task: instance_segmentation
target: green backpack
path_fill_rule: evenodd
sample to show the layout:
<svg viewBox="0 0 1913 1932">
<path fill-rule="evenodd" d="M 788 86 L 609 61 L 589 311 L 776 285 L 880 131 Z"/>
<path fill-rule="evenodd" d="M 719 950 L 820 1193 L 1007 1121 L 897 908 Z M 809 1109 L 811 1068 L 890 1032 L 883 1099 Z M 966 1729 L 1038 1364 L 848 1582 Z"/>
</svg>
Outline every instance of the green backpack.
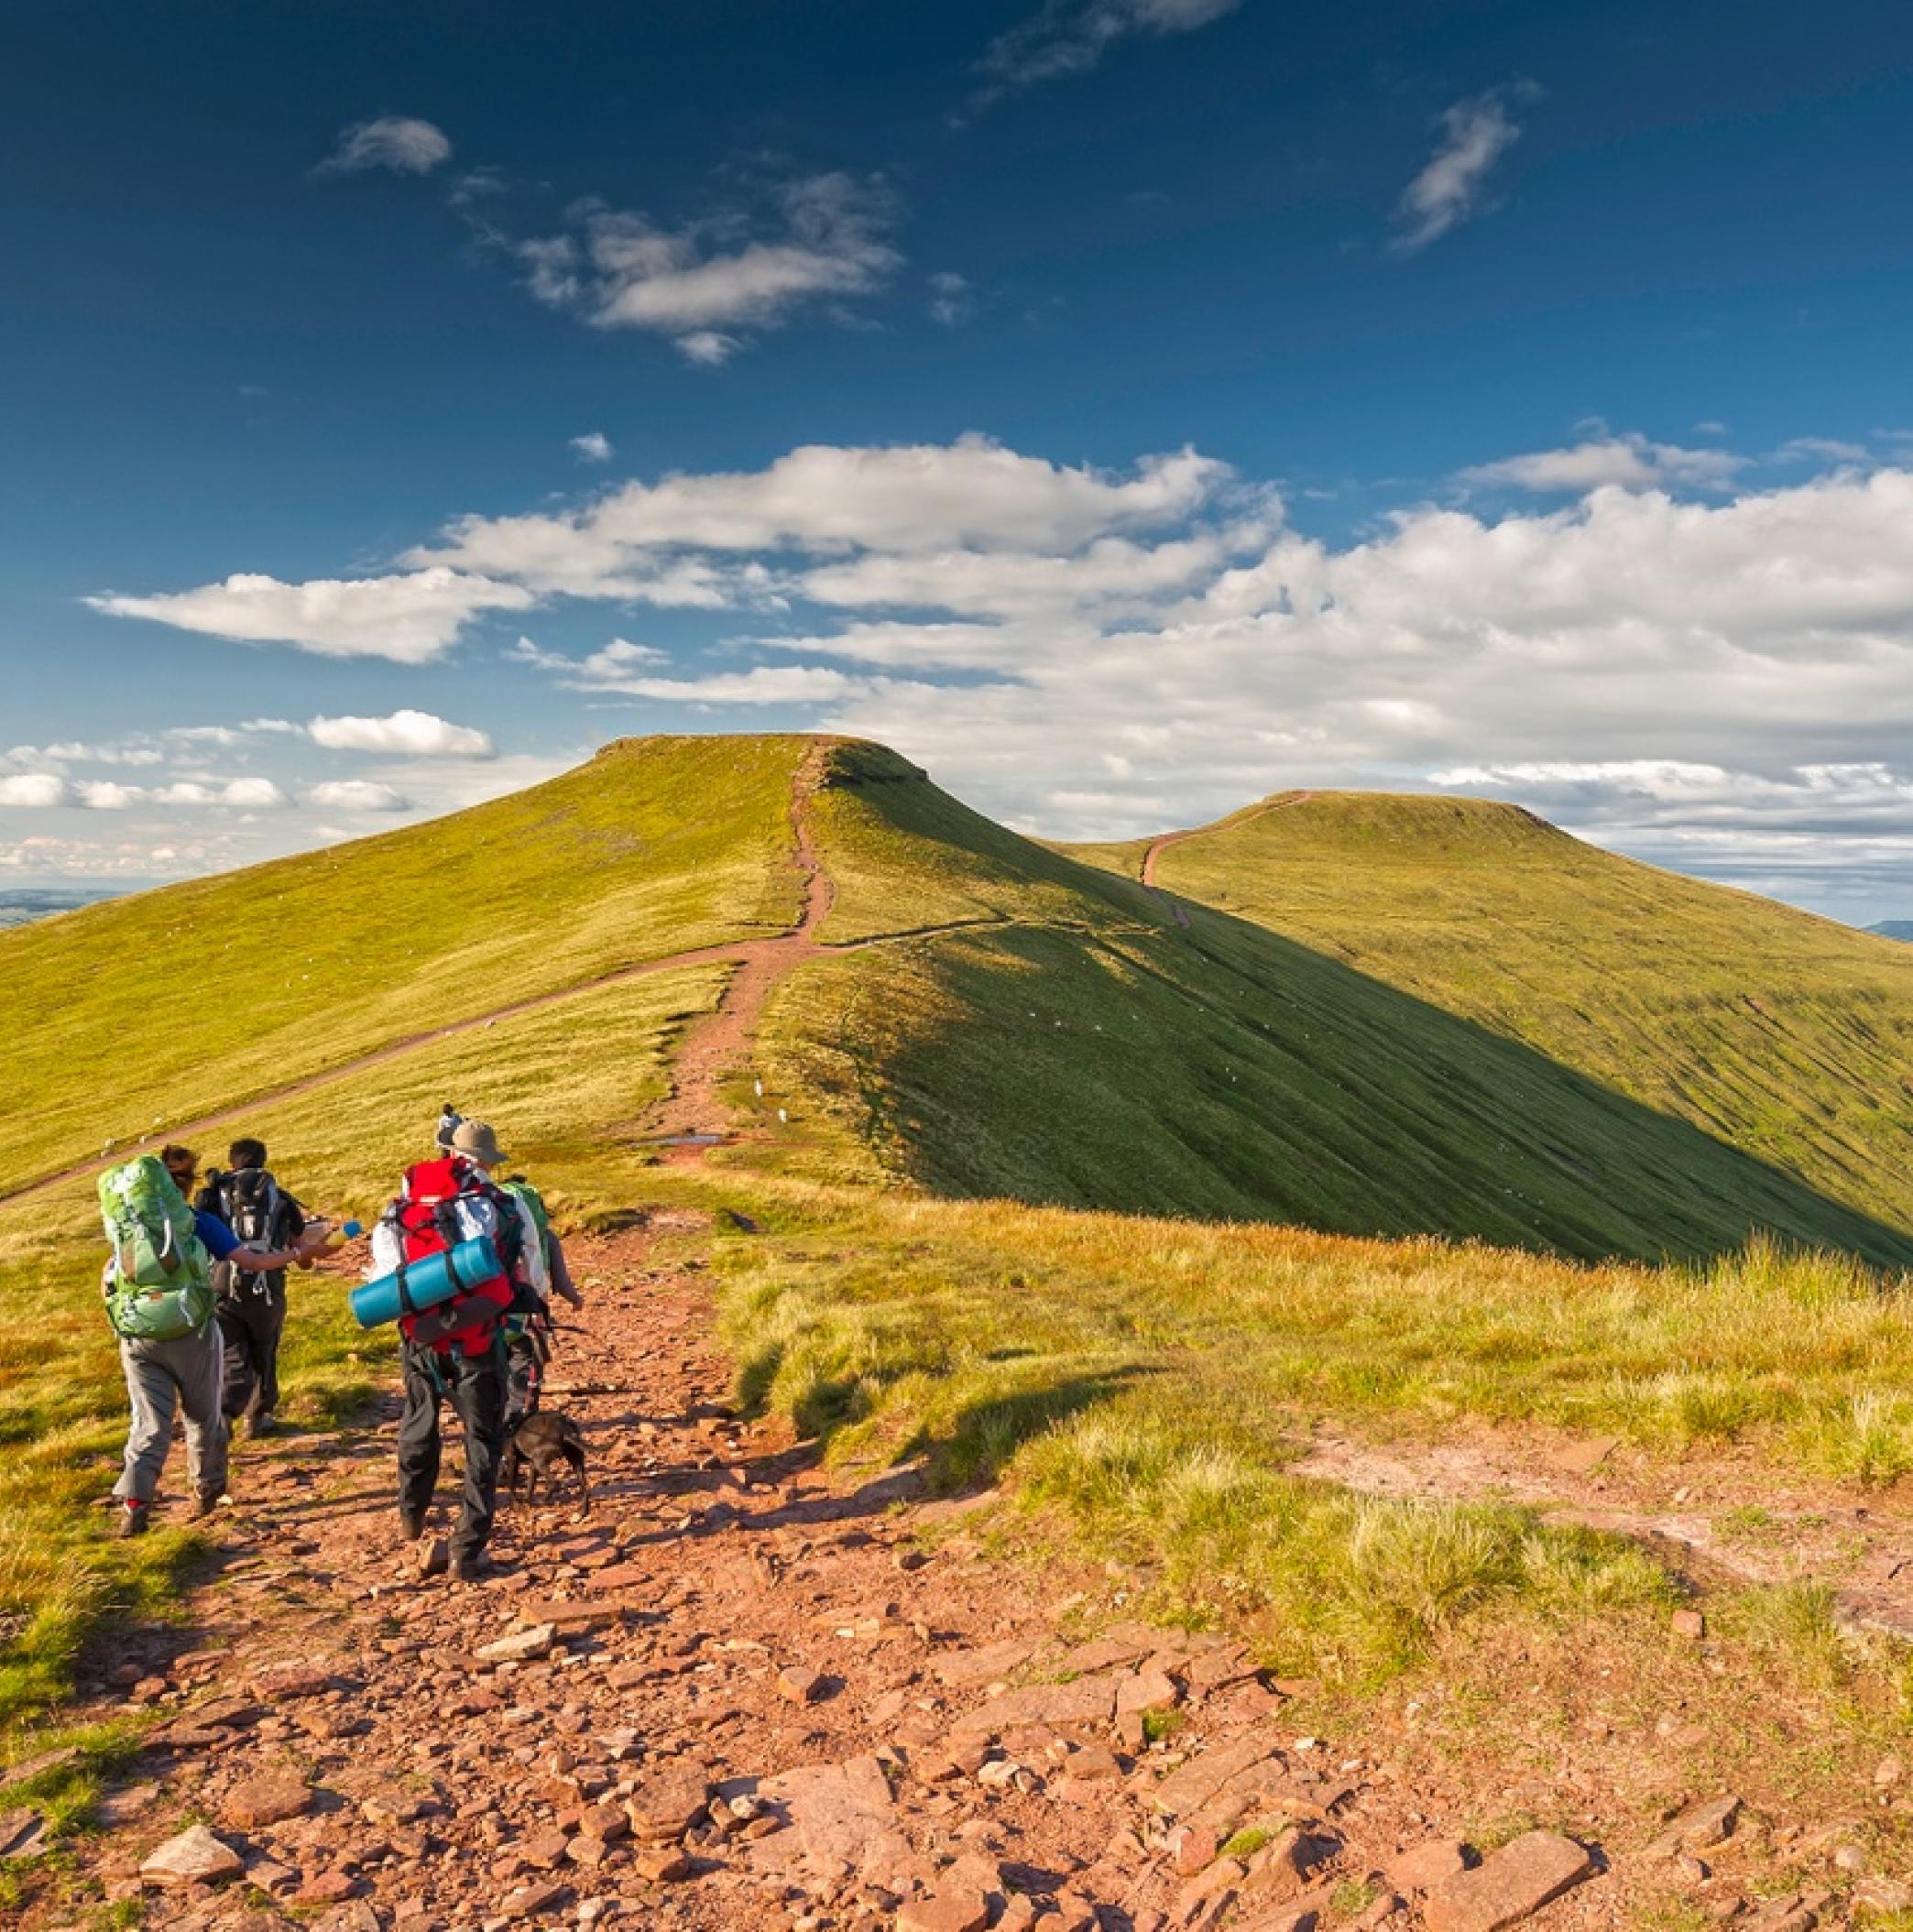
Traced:
<svg viewBox="0 0 1913 1932">
<path fill-rule="evenodd" d="M 540 1191 L 522 1176 L 502 1182 L 503 1190 L 518 1198 L 530 1209 L 549 1265 L 551 1229 L 548 1211 Z"/>
<path fill-rule="evenodd" d="M 192 1212 L 158 1156 L 145 1155 L 108 1171 L 98 1179 L 98 1198 L 105 1231 L 114 1251 L 105 1289 L 107 1316 L 116 1333 L 126 1339 L 157 1341 L 176 1340 L 199 1331 L 212 1318 L 214 1304 L 210 1256 L 197 1235 Z"/>
<path fill-rule="evenodd" d="M 522 1203 L 530 1211 L 536 1228 L 548 1273 L 551 1267 L 551 1234 L 548 1212 L 539 1189 L 520 1176 L 500 1182 L 503 1192 Z M 527 1331 L 528 1323 L 541 1306 L 534 1298 L 528 1300 L 526 1291 L 517 1292 L 504 1326 L 508 1337 L 522 1337 Z"/>
</svg>

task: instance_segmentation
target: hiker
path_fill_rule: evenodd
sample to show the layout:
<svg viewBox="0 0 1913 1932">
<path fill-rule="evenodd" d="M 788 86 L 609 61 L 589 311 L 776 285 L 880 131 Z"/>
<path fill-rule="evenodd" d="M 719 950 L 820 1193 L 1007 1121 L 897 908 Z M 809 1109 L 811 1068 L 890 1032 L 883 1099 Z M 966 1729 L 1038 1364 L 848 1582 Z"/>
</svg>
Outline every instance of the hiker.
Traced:
<svg viewBox="0 0 1913 1932">
<path fill-rule="evenodd" d="M 440 1158 L 447 1157 L 452 1153 L 454 1138 L 464 1119 L 452 1103 L 446 1102 L 443 1107 L 436 1131 L 435 1143 Z"/>
<path fill-rule="evenodd" d="M 531 1296 L 522 1294 L 506 1317 L 507 1367 L 507 1401 L 504 1431 L 507 1441 L 538 1408 L 544 1370 L 550 1361 L 552 1328 L 548 1298 L 538 1296 L 535 1306 L 529 1305 Z M 519 1173 L 502 1180 L 502 1188 L 519 1201 L 530 1213 L 543 1250 L 550 1290 L 577 1310 L 585 1302 L 570 1275 L 560 1238 L 552 1225 L 541 1193 L 526 1177 Z"/>
<path fill-rule="evenodd" d="M 469 1240 L 485 1238 L 494 1246 L 503 1272 L 442 1304 L 400 1316 L 404 1404 L 398 1442 L 399 1501 L 403 1536 L 415 1546 L 421 1569 L 434 1567 L 436 1552 L 424 1538 L 442 1455 L 441 1407 L 449 1399 L 464 1425 L 465 1469 L 461 1512 L 449 1552 L 454 1579 L 474 1581 L 483 1573 L 493 1523 L 506 1409 L 504 1318 L 516 1299 L 543 1295 L 547 1283 L 543 1249 L 529 1208 L 499 1187 L 491 1174 L 506 1159 L 488 1123 L 466 1119 L 454 1130 L 449 1158 L 415 1164 L 372 1235 L 370 1280 Z"/>
<path fill-rule="evenodd" d="M 273 1432 L 279 1403 L 278 1357 L 287 1314 L 286 1278 L 283 1269 L 260 1271 L 235 1258 L 214 1264 L 213 1282 L 224 1351 L 224 1410 L 230 1424 L 244 1420 L 248 1435 L 258 1438 Z M 210 1172 L 193 1206 L 216 1215 L 244 1242 L 290 1250 L 306 1231 L 307 1221 L 301 1204 L 279 1186 L 268 1168 L 266 1144 L 252 1137 L 231 1143 L 229 1172 Z"/>
<path fill-rule="evenodd" d="M 228 1430 L 223 1408 L 224 1348 L 214 1313 L 212 1265 L 238 1252 L 242 1242 L 216 1216 L 191 1206 L 199 1162 L 191 1150 L 169 1144 L 157 1161 L 149 1155 L 108 1172 L 99 1182 L 101 1206 L 114 1250 L 101 1284 L 116 1334 L 132 1414 L 123 1471 L 113 1492 L 118 1501 L 113 1534 L 124 1537 L 144 1534 L 170 1443 L 175 1413 L 183 1411 L 189 1481 L 194 1493 L 193 1517 L 202 1519 L 217 1506 L 226 1489 Z M 323 1230 L 314 1230 L 286 1250 L 253 1250 L 250 1258 L 262 1272 L 306 1262 L 323 1242 Z"/>
</svg>

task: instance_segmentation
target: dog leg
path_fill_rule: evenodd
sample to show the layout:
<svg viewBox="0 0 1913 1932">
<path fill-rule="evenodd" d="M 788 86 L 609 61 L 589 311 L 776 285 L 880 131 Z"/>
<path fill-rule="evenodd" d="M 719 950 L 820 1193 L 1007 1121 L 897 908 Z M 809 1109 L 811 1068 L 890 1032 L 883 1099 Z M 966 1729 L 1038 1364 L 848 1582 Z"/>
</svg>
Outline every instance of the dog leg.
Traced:
<svg viewBox="0 0 1913 1932">
<path fill-rule="evenodd" d="M 580 1515 L 588 1515 L 591 1505 L 589 1487 L 586 1476 L 586 1457 L 582 1446 L 571 1441 L 565 1441 L 562 1446 L 562 1451 L 578 1480 L 581 1499 Z"/>
</svg>

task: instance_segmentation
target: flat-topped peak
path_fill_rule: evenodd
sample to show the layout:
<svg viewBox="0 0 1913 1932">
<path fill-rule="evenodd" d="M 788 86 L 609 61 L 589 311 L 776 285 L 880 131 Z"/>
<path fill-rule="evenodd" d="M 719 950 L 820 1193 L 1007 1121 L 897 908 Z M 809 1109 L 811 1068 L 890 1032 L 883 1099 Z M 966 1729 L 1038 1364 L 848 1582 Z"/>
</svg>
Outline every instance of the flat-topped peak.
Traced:
<svg viewBox="0 0 1913 1932">
<path fill-rule="evenodd" d="M 752 751 L 763 748 L 783 751 L 794 771 L 807 758 L 818 758 L 818 783 L 821 788 L 863 784 L 926 781 L 929 774 L 889 748 L 874 740 L 828 733 L 728 733 L 725 734 L 657 734 L 620 737 L 603 744 L 593 755 L 592 764 L 642 762 L 667 763 L 679 756 L 708 757 L 714 746 Z"/>
</svg>

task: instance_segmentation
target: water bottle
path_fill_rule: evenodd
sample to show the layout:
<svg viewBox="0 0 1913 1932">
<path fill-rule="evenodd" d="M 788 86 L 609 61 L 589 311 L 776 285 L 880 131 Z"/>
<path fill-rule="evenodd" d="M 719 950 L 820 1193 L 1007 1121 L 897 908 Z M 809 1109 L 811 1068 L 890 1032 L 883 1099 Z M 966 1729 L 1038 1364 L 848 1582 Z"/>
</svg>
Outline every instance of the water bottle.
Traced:
<svg viewBox="0 0 1913 1932">
<path fill-rule="evenodd" d="M 329 1231 L 324 1239 L 323 1246 L 327 1250 L 337 1251 L 364 1232 L 363 1224 L 355 1219 L 347 1219 L 339 1227 Z"/>
</svg>

